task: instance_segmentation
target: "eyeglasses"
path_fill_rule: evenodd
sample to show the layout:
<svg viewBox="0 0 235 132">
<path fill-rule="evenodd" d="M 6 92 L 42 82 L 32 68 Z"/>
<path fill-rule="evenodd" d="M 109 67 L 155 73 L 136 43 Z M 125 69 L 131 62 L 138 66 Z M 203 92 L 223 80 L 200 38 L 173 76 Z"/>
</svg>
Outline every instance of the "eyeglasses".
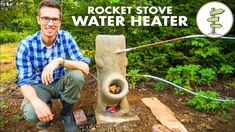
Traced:
<svg viewBox="0 0 235 132">
<path fill-rule="evenodd" d="M 40 18 L 44 24 L 45 22 L 46 24 L 50 22 L 51 19 L 54 24 L 58 24 L 60 22 L 60 18 L 56 18 L 44 17 L 40 17 Z"/>
</svg>

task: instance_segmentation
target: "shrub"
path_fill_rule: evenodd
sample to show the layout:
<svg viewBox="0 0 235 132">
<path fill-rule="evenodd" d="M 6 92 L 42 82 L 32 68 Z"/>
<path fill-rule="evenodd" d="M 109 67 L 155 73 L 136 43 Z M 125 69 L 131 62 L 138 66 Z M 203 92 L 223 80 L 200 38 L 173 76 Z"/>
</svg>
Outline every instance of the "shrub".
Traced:
<svg viewBox="0 0 235 132">
<path fill-rule="evenodd" d="M 230 66 L 231 65 L 222 64 L 222 65 L 219 70 L 218 73 L 226 75 L 227 74 L 232 74 L 234 70 L 234 67 Z"/>
<path fill-rule="evenodd" d="M 165 83 L 161 81 L 158 81 L 158 82 L 154 84 L 154 89 L 158 91 L 160 91 L 164 89 L 165 87 Z"/>
<path fill-rule="evenodd" d="M 194 107 L 199 110 L 210 111 L 220 110 L 224 111 L 222 110 L 228 110 L 233 104 L 234 106 L 234 102 L 221 102 L 208 99 L 202 98 L 204 97 L 196 96 L 191 99 L 187 100 L 187 104 Z M 219 94 L 217 92 L 213 91 L 209 91 L 203 92 L 205 91 L 201 91 L 197 92 L 198 94 L 206 96 L 209 98 L 210 98 L 214 99 L 219 97 Z"/>
<path fill-rule="evenodd" d="M 19 41 L 30 34 L 31 33 L 30 31 L 18 32 L 14 32 L 6 30 L 4 30 L 0 32 L 0 44 L 8 43 L 12 42 L 16 42 Z"/>
<path fill-rule="evenodd" d="M 200 75 L 201 75 L 199 80 L 198 81 L 199 84 L 205 84 L 210 85 L 211 82 L 216 79 L 216 72 L 211 68 L 204 68 L 199 71 Z"/>
<path fill-rule="evenodd" d="M 140 77 L 133 76 L 129 76 L 131 77 L 128 79 L 130 89 L 131 88 L 135 88 L 137 83 L 140 79 Z M 128 72 L 129 75 L 134 75 L 138 73 L 140 71 L 137 69 L 133 69 Z"/>
<path fill-rule="evenodd" d="M 210 85 L 211 82 L 215 80 L 216 80 L 216 75 L 217 75 L 215 71 L 211 68 L 201 68 L 201 66 L 200 65 L 196 65 L 190 64 L 191 65 L 187 65 L 174 67 L 169 68 L 166 78 L 176 84 L 181 85 L 189 89 L 191 89 L 191 85 L 203 85 L 205 84 Z"/>
<path fill-rule="evenodd" d="M 11 42 L 16 42 L 18 39 L 18 34 L 20 33 L 8 31 L 1 31 L 0 34 L 0 44 Z"/>
<path fill-rule="evenodd" d="M 196 65 L 190 64 L 191 65 L 187 65 L 174 67 L 169 68 L 169 70 L 168 70 L 166 78 L 170 81 L 171 81 L 176 84 L 181 85 L 189 89 L 190 89 L 190 84 L 193 83 L 195 84 L 199 78 L 198 74 L 198 70 L 202 67 L 200 65 Z"/>
</svg>

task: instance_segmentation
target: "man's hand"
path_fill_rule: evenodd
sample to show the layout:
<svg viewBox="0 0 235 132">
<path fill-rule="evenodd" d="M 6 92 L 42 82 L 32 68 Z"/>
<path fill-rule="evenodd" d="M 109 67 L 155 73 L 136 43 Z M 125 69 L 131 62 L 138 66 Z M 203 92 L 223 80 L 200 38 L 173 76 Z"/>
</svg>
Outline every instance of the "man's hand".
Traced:
<svg viewBox="0 0 235 132">
<path fill-rule="evenodd" d="M 86 75 L 90 74 L 89 73 L 89 68 L 88 64 L 85 63 L 80 61 L 81 62 L 78 62 L 80 68 L 82 72 Z"/>
<path fill-rule="evenodd" d="M 55 68 L 59 66 L 63 60 L 62 58 L 57 58 L 53 60 L 43 69 L 43 71 L 41 77 L 42 83 L 47 85 L 51 83 L 53 80 L 53 72 Z"/>
<path fill-rule="evenodd" d="M 53 116 L 54 116 L 51 112 L 51 111 L 47 104 L 38 98 L 38 99 L 33 100 L 31 103 L 39 120 L 43 122 L 47 122 L 48 121 L 53 120 Z"/>
<path fill-rule="evenodd" d="M 34 88 L 30 85 L 22 85 L 20 89 L 25 98 L 26 99 L 30 102 L 34 109 L 36 114 L 40 121 L 49 121 L 53 119 L 53 115 L 50 110 L 50 109 L 47 104 L 40 99 L 38 97 Z"/>
</svg>

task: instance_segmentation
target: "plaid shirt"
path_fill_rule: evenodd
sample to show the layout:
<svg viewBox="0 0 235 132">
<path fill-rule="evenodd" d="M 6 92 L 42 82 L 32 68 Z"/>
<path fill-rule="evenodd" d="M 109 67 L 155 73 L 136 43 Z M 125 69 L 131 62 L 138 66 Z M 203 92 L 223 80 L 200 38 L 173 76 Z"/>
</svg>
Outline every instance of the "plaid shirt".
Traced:
<svg viewBox="0 0 235 132">
<path fill-rule="evenodd" d="M 20 86 L 28 84 L 37 84 L 42 83 L 41 79 L 41 75 L 44 67 L 51 61 L 56 58 L 62 57 L 63 58 L 68 58 L 71 60 L 81 61 L 86 63 L 89 64 L 90 60 L 89 58 L 83 57 L 83 56 L 80 50 L 72 36 L 69 32 L 61 30 L 60 29 L 57 33 L 56 39 L 51 48 L 49 53 L 48 50 L 49 50 L 44 44 L 41 37 L 41 31 L 36 32 L 36 33 L 29 36 L 21 41 L 18 48 L 16 56 L 16 66 L 18 70 L 18 79 L 17 84 Z M 55 80 L 63 76 L 66 72 L 65 68 L 60 65 L 54 70 L 53 75 L 53 80 Z"/>
</svg>

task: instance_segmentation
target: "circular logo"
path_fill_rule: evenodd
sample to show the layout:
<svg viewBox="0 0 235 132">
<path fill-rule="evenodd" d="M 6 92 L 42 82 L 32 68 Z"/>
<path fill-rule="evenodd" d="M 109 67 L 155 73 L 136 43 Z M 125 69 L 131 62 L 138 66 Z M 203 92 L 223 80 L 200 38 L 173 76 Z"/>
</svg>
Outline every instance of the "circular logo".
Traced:
<svg viewBox="0 0 235 132">
<path fill-rule="evenodd" d="M 208 36 L 209 37 L 216 38 L 221 37 L 228 33 L 232 27 L 233 23 L 233 15 L 229 7 L 224 4 L 220 2 L 210 2 L 208 3 L 207 3 L 200 8 L 197 14 L 197 18 L 196 19 L 198 28 L 203 34 Z"/>
</svg>

